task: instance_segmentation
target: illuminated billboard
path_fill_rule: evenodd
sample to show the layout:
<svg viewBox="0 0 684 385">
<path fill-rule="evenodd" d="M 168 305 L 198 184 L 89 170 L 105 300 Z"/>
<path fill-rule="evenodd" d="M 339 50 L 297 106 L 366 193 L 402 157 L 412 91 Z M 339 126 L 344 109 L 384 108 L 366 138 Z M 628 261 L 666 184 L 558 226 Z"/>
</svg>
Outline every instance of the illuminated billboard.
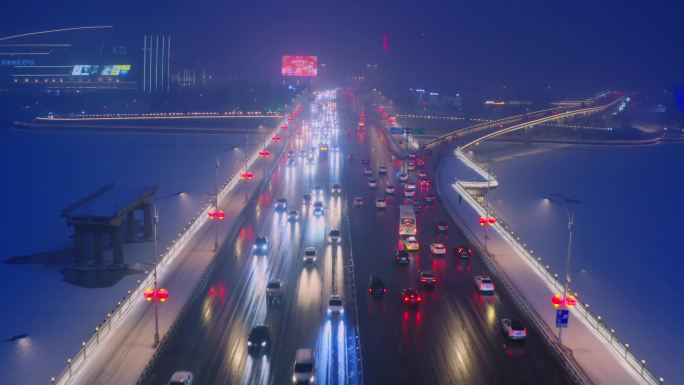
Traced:
<svg viewBox="0 0 684 385">
<path fill-rule="evenodd" d="M 100 66 L 98 65 L 74 65 L 72 69 L 72 71 L 71 75 L 74 76 L 94 76 L 98 75 Z"/>
<path fill-rule="evenodd" d="M 317 76 L 317 56 L 288 56 L 282 56 L 282 76 L 303 77 L 312 77 Z"/>
<path fill-rule="evenodd" d="M 127 64 L 125 65 L 105 65 L 102 71 L 101 75 L 104 76 L 126 76 L 130 70 L 131 66 L 131 65 Z"/>
</svg>

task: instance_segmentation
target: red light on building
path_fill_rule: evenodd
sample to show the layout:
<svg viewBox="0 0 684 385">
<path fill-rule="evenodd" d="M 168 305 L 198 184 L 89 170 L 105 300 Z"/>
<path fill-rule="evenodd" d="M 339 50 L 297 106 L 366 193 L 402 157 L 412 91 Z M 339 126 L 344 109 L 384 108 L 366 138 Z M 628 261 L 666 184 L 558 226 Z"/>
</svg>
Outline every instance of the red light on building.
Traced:
<svg viewBox="0 0 684 385">
<path fill-rule="evenodd" d="M 385 112 L 381 115 L 385 118 L 389 117 L 389 114 Z"/>
<path fill-rule="evenodd" d="M 294 117 L 288 117 L 287 120 L 289 121 L 293 121 L 294 119 Z"/>
<path fill-rule="evenodd" d="M 396 121 L 392 119 L 388 119 L 387 122 L 388 123 L 393 123 Z"/>
</svg>

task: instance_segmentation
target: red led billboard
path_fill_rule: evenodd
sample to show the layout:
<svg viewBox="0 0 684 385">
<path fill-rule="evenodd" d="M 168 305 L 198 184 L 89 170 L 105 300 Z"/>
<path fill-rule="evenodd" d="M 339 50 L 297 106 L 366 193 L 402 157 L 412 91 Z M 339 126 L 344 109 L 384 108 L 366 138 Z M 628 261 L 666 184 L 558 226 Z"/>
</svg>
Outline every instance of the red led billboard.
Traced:
<svg viewBox="0 0 684 385">
<path fill-rule="evenodd" d="M 282 56 L 282 76 L 305 77 L 312 77 L 317 76 L 317 56 L 288 56 Z"/>
</svg>

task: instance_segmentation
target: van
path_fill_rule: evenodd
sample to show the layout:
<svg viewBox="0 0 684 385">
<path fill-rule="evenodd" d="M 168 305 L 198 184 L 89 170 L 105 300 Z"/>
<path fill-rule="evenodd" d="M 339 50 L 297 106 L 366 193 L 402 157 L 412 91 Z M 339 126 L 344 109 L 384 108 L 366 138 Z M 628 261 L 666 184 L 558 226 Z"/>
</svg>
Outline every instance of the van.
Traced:
<svg viewBox="0 0 684 385">
<path fill-rule="evenodd" d="M 192 372 L 184 371 L 179 371 L 174 373 L 168 383 L 168 385 L 192 385 L 193 381 L 193 376 Z"/>
<path fill-rule="evenodd" d="M 296 352 L 295 360 L 293 368 L 293 375 L 292 380 L 294 384 L 313 384 L 315 381 L 315 365 L 313 351 L 310 349 L 298 349 Z"/>
</svg>

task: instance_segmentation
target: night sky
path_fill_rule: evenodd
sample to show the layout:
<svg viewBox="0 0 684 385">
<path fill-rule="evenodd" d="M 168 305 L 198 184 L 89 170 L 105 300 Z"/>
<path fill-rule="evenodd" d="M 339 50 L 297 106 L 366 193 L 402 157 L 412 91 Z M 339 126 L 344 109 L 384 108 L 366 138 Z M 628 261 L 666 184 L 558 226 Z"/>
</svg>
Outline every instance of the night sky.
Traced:
<svg viewBox="0 0 684 385">
<path fill-rule="evenodd" d="M 483 93 L 504 86 L 517 89 L 557 88 L 569 93 L 580 93 L 609 88 L 649 91 L 668 89 L 684 82 L 684 2 L 672 0 L 660 1 L 438 1 L 368 1 L 364 2 L 334 1 L 300 2 L 294 1 L 190 1 L 168 0 L 70 2 L 49 0 L 23 0 L 4 3 L 0 19 L 2 35 L 88 24 L 112 24 L 119 30 L 138 33 L 171 33 L 180 60 L 205 64 L 217 73 L 257 77 L 276 76 L 279 70 L 279 57 L 283 54 L 316 54 L 332 69 L 349 75 L 366 63 L 381 63 L 386 74 L 408 85 Z M 388 35 L 389 51 L 382 52 L 382 34 Z"/>
</svg>

